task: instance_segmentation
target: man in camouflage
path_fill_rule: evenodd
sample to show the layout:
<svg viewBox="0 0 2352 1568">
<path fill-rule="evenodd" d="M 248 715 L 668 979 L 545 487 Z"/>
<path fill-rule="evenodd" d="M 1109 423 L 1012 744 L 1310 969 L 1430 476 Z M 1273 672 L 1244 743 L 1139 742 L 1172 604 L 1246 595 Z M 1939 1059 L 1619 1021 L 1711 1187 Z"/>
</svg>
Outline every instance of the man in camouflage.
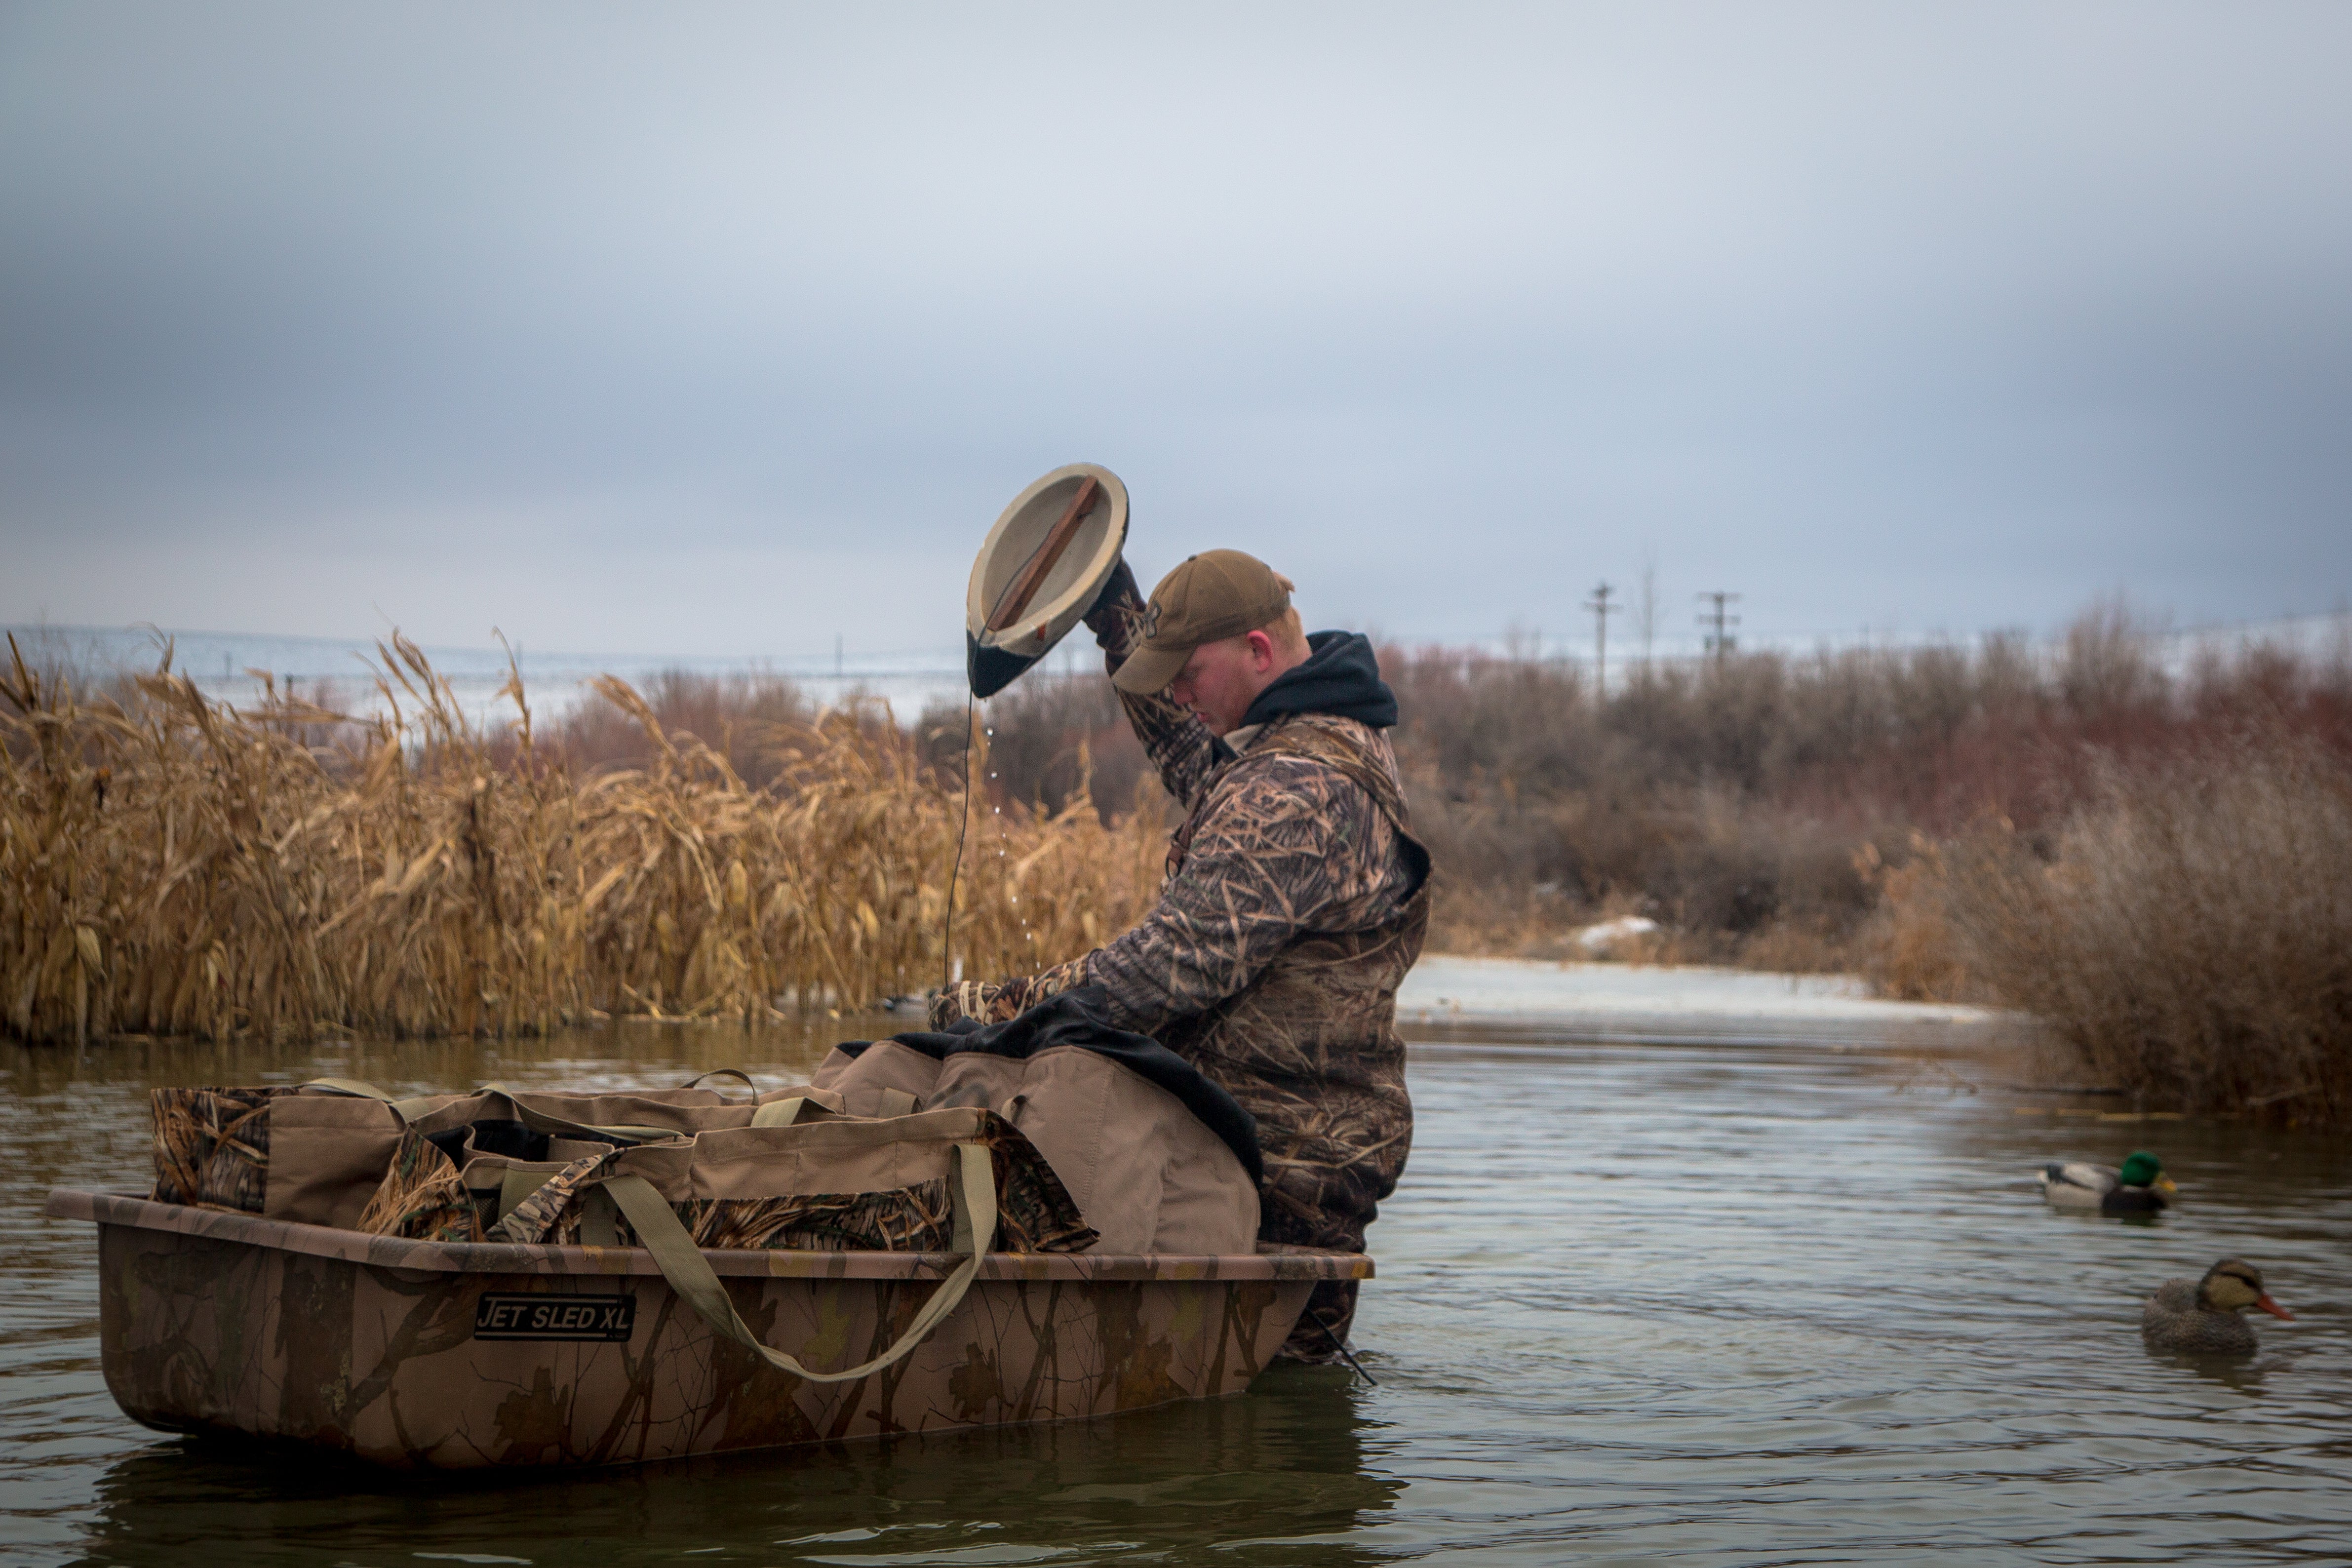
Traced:
<svg viewBox="0 0 2352 1568">
<path fill-rule="evenodd" d="M 1115 1026 L 1154 1037 L 1223 1086 L 1254 1115 L 1265 1158 L 1261 1240 L 1318 1249 L 1360 1251 L 1379 1200 L 1392 1193 L 1409 1150 L 1412 1117 L 1393 1019 L 1395 987 L 1419 954 L 1427 921 L 1429 856 L 1412 837 L 1387 729 L 1398 711 L 1365 637 L 1333 631 L 1303 636 L 1286 580 L 1239 551 L 1213 551 L 1186 560 L 1143 603 L 1124 564 L 1088 615 L 1130 722 L 1169 792 L 1188 813 L 1172 838 L 1161 899 L 1136 927 L 1101 948 L 1037 974 L 952 987 L 933 1006 L 936 1027 L 963 1016 L 996 1021 L 1075 985 L 1100 986 Z M 1352 1323 L 1357 1285 L 1323 1283 L 1283 1353 L 1297 1360 L 1330 1361 Z"/>
</svg>

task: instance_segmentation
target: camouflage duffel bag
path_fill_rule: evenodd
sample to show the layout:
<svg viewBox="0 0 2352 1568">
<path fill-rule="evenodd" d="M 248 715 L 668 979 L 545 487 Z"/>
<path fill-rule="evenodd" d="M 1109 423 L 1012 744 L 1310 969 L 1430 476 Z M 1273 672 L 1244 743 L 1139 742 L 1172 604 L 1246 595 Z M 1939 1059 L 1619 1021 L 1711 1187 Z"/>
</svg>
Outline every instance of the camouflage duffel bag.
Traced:
<svg viewBox="0 0 2352 1568">
<path fill-rule="evenodd" d="M 887 1114 L 962 1106 L 993 1107 L 1045 1155 L 1110 1253 L 1213 1257 L 1252 1252 L 1259 1231 L 1262 1159 L 1254 1121 L 1225 1089 L 1153 1039 L 1108 1026 L 1098 988 L 1083 987 L 1055 995 L 1006 1022 L 840 1045 L 819 1065 L 812 1082 L 854 1112 Z"/>
<path fill-rule="evenodd" d="M 356 1227 L 413 1129 L 460 1164 L 473 1150 L 544 1162 L 557 1142 L 613 1146 L 689 1135 L 707 1127 L 749 1125 L 765 1100 L 809 1094 L 805 1089 L 754 1099 L 731 1099 L 694 1083 L 675 1090 L 585 1096 L 510 1091 L 496 1086 L 470 1092 L 396 1099 L 353 1080 L 322 1079 L 305 1084 L 244 1088 L 160 1089 L 152 1091 L 154 1200 L 342 1228 Z"/>
<path fill-rule="evenodd" d="M 408 1239 L 526 1245 L 644 1247 L 675 1290 L 719 1331 L 793 1374 L 821 1382 L 857 1379 L 904 1356 L 961 1302 L 987 1252 L 1082 1251 L 1098 1239 L 1050 1163 L 1011 1121 L 986 1106 L 963 1106 L 879 1119 L 841 1115 L 839 1095 L 808 1087 L 734 1101 L 695 1088 L 652 1096 L 550 1096 L 499 1089 L 395 1100 L 367 1085 L 331 1079 L 300 1087 L 157 1092 L 157 1200 L 198 1203 Z M 958 1261 L 896 1344 L 872 1363 L 836 1372 L 815 1372 L 760 1342 L 737 1312 L 702 1249 L 900 1250 L 956 1256 Z"/>
<path fill-rule="evenodd" d="M 986 1252 L 1081 1251 L 1097 1239 L 1049 1164 L 1010 1122 L 987 1109 L 969 1106 L 879 1120 L 837 1116 L 819 1101 L 803 1095 L 762 1108 L 753 1122 L 667 1142 L 588 1149 L 557 1170 L 488 1154 L 457 1168 L 424 1137 L 410 1135 L 360 1227 L 387 1233 L 521 1244 L 639 1247 L 650 1251 L 670 1286 L 717 1330 L 784 1371 L 817 1382 L 852 1381 L 892 1363 L 913 1349 L 964 1297 Z M 767 1346 L 743 1322 L 703 1249 L 905 1250 L 957 1255 L 958 1262 L 892 1347 L 872 1361 L 843 1371 L 817 1372 Z M 509 1198 L 524 1194 L 485 1227 L 486 1197 Z"/>
</svg>

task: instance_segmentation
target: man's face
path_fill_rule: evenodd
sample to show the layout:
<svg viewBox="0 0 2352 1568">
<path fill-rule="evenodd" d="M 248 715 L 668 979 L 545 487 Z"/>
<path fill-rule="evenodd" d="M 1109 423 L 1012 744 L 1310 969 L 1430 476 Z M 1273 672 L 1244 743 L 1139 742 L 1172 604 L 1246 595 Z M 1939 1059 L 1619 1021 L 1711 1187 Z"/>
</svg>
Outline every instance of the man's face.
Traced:
<svg viewBox="0 0 2352 1568">
<path fill-rule="evenodd" d="M 1280 672 L 1273 641 L 1264 631 L 1254 631 L 1244 636 L 1208 643 L 1194 648 L 1167 690 L 1171 700 L 1194 713 L 1213 733 L 1221 737 L 1236 728 L 1257 696 Z"/>
</svg>

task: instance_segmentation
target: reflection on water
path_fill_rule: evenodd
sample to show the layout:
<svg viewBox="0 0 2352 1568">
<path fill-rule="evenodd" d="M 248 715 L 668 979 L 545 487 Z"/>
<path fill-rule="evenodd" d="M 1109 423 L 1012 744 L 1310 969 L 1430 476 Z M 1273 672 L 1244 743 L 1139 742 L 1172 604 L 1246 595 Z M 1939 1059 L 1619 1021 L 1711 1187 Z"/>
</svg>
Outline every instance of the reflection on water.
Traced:
<svg viewBox="0 0 2352 1568">
<path fill-rule="evenodd" d="M 1246 1396 L 1096 1422 L 815 1448 L 573 1477 L 400 1479 L 273 1451 L 147 1434 L 116 1412 L 97 1374 L 90 1231 L 38 1215 L 48 1184 L 144 1185 L 148 1085 L 357 1076 L 400 1089 L 480 1083 L 661 1086 L 722 1064 L 797 1077 L 834 1037 L 888 1031 L 890 1019 L 846 1020 L 798 1035 L 626 1026 L 548 1042 L 373 1044 L 331 1051 L 144 1047 L 88 1053 L 8 1050 L 0 1146 L 18 1181 L 1 1205 L 0 1531 L 12 1561 L 173 1563 L 805 1562 L 835 1563 L 1350 1563 L 1418 1558 L 1544 1563 L 1580 1554 L 1712 1564 L 1807 1560 L 2338 1562 L 2352 1526 L 2352 1362 L 2346 1350 L 2352 1155 L 2337 1139 L 2054 1113 L 1870 1050 L 1424 1041 L 1411 1066 L 1421 1116 L 1406 1184 L 1371 1235 L 1382 1268 L 1359 1321 L 1375 1390 L 1322 1368 L 1271 1374 Z M 2262 1322 L 2263 1352 L 2240 1365 L 2188 1363 L 2143 1352 L 2135 1327 L 2147 1291 L 2230 1252 L 2257 1260 L 2298 1323 Z M 2147 1144 L 2183 1185 L 2180 1209 L 2137 1226 L 2043 1207 L 2030 1173 L 2055 1156 L 2114 1161 Z"/>
<path fill-rule="evenodd" d="M 1345 1382 L 1319 1369 L 1297 1369 L 1248 1397 L 1170 1407 L 1112 1422 L 999 1429 L 889 1444 L 845 1445 L 544 1479 L 400 1477 L 224 1444 L 168 1444 L 115 1462 L 97 1477 L 97 1519 L 83 1542 L 89 1561 L 175 1566 L 235 1542 L 239 1562 L 531 1561 L 605 1563 L 786 1561 L 846 1564 L 1096 1561 L 1150 1548 L 1184 1556 L 1248 1540 L 1339 1542 L 1389 1507 L 1402 1483 L 1363 1471 L 1356 1414 Z M 1373 1554 L 1318 1546 L 1317 1562 L 1370 1562 Z"/>
</svg>

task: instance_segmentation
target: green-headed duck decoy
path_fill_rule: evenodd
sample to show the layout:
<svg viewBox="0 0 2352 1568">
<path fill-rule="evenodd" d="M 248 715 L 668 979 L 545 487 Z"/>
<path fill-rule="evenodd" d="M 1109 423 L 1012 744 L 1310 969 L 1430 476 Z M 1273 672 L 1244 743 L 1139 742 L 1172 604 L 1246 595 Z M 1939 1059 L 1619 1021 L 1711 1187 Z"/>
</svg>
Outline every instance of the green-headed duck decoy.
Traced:
<svg viewBox="0 0 2352 1568">
<path fill-rule="evenodd" d="M 2046 1201 L 2055 1206 L 2097 1209 L 2105 1214 L 2146 1213 L 2165 1209 L 2177 1189 L 2154 1154 L 2141 1150 L 2129 1155 L 2119 1169 L 2084 1163 L 2053 1163 L 2044 1167 L 2039 1177 Z"/>
</svg>

